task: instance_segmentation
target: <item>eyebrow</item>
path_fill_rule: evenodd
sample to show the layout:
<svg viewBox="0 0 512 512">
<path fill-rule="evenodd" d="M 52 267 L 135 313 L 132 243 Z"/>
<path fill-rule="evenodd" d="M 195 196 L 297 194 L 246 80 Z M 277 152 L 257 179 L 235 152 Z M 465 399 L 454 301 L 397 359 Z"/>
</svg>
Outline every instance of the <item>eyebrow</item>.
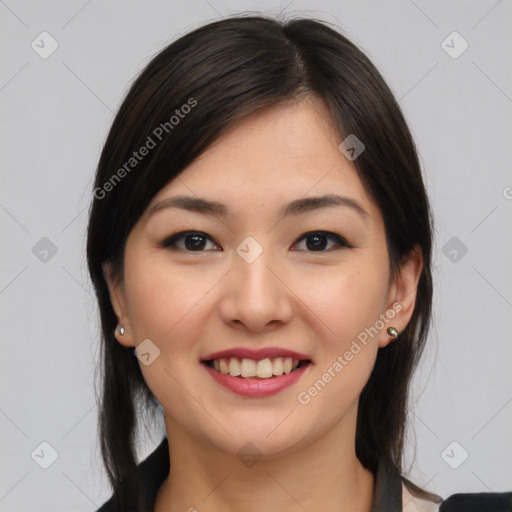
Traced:
<svg viewBox="0 0 512 512">
<path fill-rule="evenodd" d="M 308 212 L 330 207 L 342 206 L 350 208 L 361 216 L 366 220 L 369 216 L 368 212 L 355 200 L 351 198 L 334 194 L 320 196 L 300 198 L 282 206 L 279 213 L 283 217 L 299 215 Z M 229 208 L 225 205 L 216 201 L 211 201 L 203 198 L 180 195 L 164 199 L 151 207 L 148 213 L 148 218 L 159 211 L 170 208 L 178 208 L 206 215 L 211 215 L 221 217 L 226 217 L 231 215 Z"/>
</svg>

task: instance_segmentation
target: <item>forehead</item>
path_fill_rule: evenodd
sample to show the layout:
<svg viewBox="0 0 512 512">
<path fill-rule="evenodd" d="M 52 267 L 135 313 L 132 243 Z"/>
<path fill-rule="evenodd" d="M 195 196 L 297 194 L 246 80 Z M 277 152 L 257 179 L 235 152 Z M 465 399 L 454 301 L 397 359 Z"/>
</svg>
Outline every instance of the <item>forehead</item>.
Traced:
<svg viewBox="0 0 512 512">
<path fill-rule="evenodd" d="M 231 205 L 230 209 L 241 214 L 251 207 L 267 207 L 271 209 L 301 197 L 322 195 L 335 193 L 350 197 L 362 204 L 372 217 L 380 215 L 358 176 L 353 163 L 346 159 L 338 148 L 342 140 L 340 135 L 334 127 L 328 112 L 322 101 L 308 99 L 275 106 L 250 115 L 237 123 L 156 195 L 149 207 L 172 194 L 183 194 L 207 197 Z"/>
</svg>

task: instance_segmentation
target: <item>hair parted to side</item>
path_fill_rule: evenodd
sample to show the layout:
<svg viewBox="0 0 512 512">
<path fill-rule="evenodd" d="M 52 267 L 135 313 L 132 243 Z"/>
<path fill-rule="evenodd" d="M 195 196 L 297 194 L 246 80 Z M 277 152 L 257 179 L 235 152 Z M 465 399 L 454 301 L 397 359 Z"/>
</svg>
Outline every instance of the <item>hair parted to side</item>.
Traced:
<svg viewBox="0 0 512 512">
<path fill-rule="evenodd" d="M 323 99 L 342 138 L 354 133 L 367 147 L 354 162 L 359 178 L 383 214 L 392 276 L 396 276 L 401 264 L 416 245 L 422 250 L 423 268 L 418 287 L 414 313 L 407 327 L 392 344 L 379 350 L 373 371 L 360 396 L 356 438 L 356 455 L 365 467 L 375 472 L 379 459 L 389 459 L 401 472 L 410 380 L 422 353 L 430 326 L 432 301 L 431 253 L 432 237 L 432 218 L 414 142 L 397 102 L 379 72 L 365 55 L 343 35 L 323 22 L 309 19 L 280 20 L 253 15 L 228 18 L 205 25 L 183 36 L 158 53 L 134 81 L 115 118 L 103 148 L 96 173 L 87 234 L 87 256 L 89 272 L 98 298 L 102 332 L 102 385 L 99 414 L 99 430 L 102 454 L 118 507 L 125 511 L 139 499 L 135 449 L 137 404 L 144 404 L 149 410 L 156 402 L 145 382 L 132 349 L 122 346 L 114 336 L 117 321 L 102 270 L 102 263 L 110 262 L 114 278 L 122 280 L 125 243 L 128 235 L 154 196 L 240 119 L 261 109 L 307 96 Z M 191 98 L 195 103 L 193 108 L 181 110 L 179 121 L 129 173 L 120 171 L 156 128 L 169 121 L 170 116 L 183 105 L 192 105 Z"/>
</svg>

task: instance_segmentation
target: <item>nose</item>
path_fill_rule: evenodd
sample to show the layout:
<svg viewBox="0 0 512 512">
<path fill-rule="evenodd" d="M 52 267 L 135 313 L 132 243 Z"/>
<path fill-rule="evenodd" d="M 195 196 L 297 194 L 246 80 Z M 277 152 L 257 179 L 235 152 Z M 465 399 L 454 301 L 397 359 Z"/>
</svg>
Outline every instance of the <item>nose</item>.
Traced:
<svg viewBox="0 0 512 512">
<path fill-rule="evenodd" d="M 271 330 L 290 321 L 293 315 L 293 304 L 296 297 L 286 281 L 282 266 L 278 264 L 269 251 L 264 251 L 257 259 L 249 263 L 236 253 L 233 259 L 233 267 L 226 278 L 219 307 L 223 321 L 233 327 L 244 328 L 256 332 Z"/>
</svg>

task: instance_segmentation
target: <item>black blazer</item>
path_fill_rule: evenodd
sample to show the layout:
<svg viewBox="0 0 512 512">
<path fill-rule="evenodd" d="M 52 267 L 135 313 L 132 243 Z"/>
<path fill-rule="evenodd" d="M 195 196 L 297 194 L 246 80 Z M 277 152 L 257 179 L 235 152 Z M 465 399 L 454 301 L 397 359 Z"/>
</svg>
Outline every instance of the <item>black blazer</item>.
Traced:
<svg viewBox="0 0 512 512">
<path fill-rule="evenodd" d="M 160 445 L 143 461 L 138 466 L 138 479 L 141 483 L 143 500 L 149 510 L 153 510 L 157 494 L 160 486 L 169 473 L 170 467 L 168 445 L 168 441 L 165 437 Z M 454 494 L 441 502 L 439 512 L 512 512 L 512 492 L 504 492 L 502 493 L 462 493 Z M 402 483 L 404 479 L 393 465 L 389 463 L 379 463 L 375 477 L 375 488 L 374 501 L 371 512 L 402 512 Z M 114 509 L 113 498 L 111 498 L 100 507 L 97 512 L 128 512 Z M 140 512 L 137 508 L 129 512 Z"/>
</svg>

